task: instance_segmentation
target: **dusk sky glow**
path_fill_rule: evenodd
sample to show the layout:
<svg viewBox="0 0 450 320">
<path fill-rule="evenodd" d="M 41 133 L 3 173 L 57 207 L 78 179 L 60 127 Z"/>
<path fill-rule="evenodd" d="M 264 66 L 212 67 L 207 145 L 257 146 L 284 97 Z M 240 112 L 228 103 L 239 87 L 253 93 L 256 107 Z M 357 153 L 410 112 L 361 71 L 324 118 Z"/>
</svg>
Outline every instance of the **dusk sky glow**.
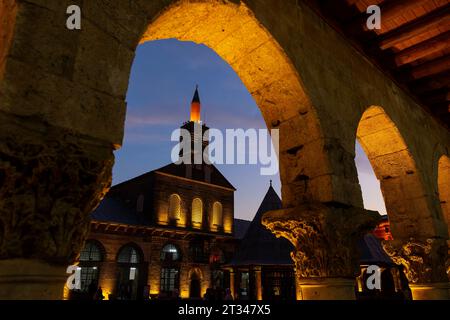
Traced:
<svg viewBox="0 0 450 320">
<path fill-rule="evenodd" d="M 198 83 L 202 105 L 201 116 L 204 123 L 210 127 L 222 130 L 229 128 L 237 129 L 266 128 L 261 114 L 252 97 L 231 67 L 210 49 L 202 45 L 173 40 L 147 42 L 138 48 L 132 70 L 127 97 L 128 105 L 123 146 L 120 150 L 116 151 L 116 162 L 113 173 L 113 185 L 144 173 L 158 168 L 171 162 L 171 151 L 176 143 L 171 141 L 171 132 L 189 119 L 190 104 L 195 87 Z M 235 218 L 252 219 L 272 179 L 275 190 L 280 194 L 280 176 L 260 176 L 260 165 L 217 165 L 219 169 L 236 188 L 235 199 Z M 366 208 L 386 213 L 378 181 L 367 158 L 359 145 L 357 145 L 356 162 Z"/>
</svg>

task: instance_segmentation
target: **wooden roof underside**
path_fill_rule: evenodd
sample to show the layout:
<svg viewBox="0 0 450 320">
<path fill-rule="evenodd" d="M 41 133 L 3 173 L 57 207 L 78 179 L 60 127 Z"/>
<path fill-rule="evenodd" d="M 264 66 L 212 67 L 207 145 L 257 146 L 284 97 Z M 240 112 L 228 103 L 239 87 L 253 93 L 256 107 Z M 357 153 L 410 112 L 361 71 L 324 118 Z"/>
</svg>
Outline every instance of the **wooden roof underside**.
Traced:
<svg viewBox="0 0 450 320">
<path fill-rule="evenodd" d="M 346 36 L 352 44 L 413 97 L 422 107 L 450 130 L 450 53 L 450 0 L 304 0 L 335 29 Z M 369 5 L 378 5 L 381 10 L 381 30 L 367 30 L 366 21 L 369 16 L 366 12 Z"/>
</svg>

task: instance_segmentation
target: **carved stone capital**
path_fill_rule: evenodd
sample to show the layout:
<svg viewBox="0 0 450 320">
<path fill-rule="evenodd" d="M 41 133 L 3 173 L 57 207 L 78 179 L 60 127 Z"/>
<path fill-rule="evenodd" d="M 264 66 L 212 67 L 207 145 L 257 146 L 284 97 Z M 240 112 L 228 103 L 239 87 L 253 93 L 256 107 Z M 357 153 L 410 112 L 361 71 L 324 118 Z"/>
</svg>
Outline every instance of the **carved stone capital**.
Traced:
<svg viewBox="0 0 450 320">
<path fill-rule="evenodd" d="M 446 273 L 446 262 L 448 258 L 446 240 L 436 238 L 420 239 L 411 238 L 409 239 L 397 239 L 389 241 L 383 241 L 382 244 L 385 251 L 396 264 L 404 266 L 404 271 L 408 281 L 412 284 L 419 284 L 439 282 L 444 282 L 448 281 Z"/>
<path fill-rule="evenodd" d="M 324 277 L 341 278 L 354 278 L 359 272 L 357 243 L 366 233 L 375 227 L 380 216 L 375 212 L 353 207 L 341 207 L 320 203 L 305 203 L 297 207 L 284 209 L 266 213 L 263 218 L 263 224 L 278 237 L 285 237 L 294 245 L 295 249 L 291 254 L 297 273 L 300 278 Z"/>
<path fill-rule="evenodd" d="M 111 181 L 111 172 L 114 160 L 111 145 L 76 135 L 68 131 L 46 125 L 35 125 L 31 121 L 25 128 L 26 120 L 15 121 L 11 119 L 0 118 L 0 259 L 35 259 L 54 264 L 67 264 L 74 261 L 82 246 L 89 228 L 90 215 L 110 187 Z"/>
</svg>

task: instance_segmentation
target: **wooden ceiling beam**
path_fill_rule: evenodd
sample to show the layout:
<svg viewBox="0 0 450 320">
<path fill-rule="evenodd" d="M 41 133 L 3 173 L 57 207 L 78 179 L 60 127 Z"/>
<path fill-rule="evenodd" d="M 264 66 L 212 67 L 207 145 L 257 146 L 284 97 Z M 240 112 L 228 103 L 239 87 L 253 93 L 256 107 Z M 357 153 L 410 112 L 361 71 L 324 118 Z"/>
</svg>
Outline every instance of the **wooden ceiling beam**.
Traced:
<svg viewBox="0 0 450 320">
<path fill-rule="evenodd" d="M 410 76 L 414 79 L 419 79 L 436 74 L 444 72 L 450 69 L 450 54 L 444 56 L 424 63 L 412 68 L 410 72 Z"/>
<path fill-rule="evenodd" d="M 450 71 L 445 71 L 445 72 L 430 76 L 410 83 L 409 87 L 412 93 L 417 94 L 422 94 L 431 91 L 440 89 L 444 87 L 450 87 Z"/>
<path fill-rule="evenodd" d="M 387 1 L 383 2 L 380 6 L 381 12 L 381 19 L 382 23 L 394 19 L 403 14 L 409 11 L 413 10 L 422 5 L 428 2 L 430 0 L 397 0 L 393 1 Z"/>
<path fill-rule="evenodd" d="M 392 47 L 430 30 L 435 27 L 442 25 L 446 25 L 450 24 L 450 4 L 447 4 L 446 6 L 436 9 L 427 14 L 416 19 L 388 32 L 379 37 L 378 45 L 379 43 L 380 48 L 384 50 Z"/>
<path fill-rule="evenodd" d="M 446 103 L 447 105 L 450 100 L 450 93 L 449 88 L 443 88 L 429 93 L 421 99 L 426 103 L 426 104 L 430 106 L 442 103 Z"/>
<path fill-rule="evenodd" d="M 434 37 L 419 43 L 415 45 L 401 51 L 395 54 L 395 61 L 397 66 L 401 66 L 410 63 L 427 56 L 435 53 L 441 50 L 444 50 L 450 47 L 450 30 Z"/>
</svg>

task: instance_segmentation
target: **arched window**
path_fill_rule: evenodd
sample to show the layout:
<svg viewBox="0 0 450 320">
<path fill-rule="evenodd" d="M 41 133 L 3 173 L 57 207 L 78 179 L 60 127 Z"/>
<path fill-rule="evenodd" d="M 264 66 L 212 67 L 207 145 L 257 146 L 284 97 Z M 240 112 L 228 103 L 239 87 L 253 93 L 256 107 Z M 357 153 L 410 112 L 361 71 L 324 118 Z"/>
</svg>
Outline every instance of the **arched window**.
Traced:
<svg viewBox="0 0 450 320">
<path fill-rule="evenodd" d="M 140 295 L 139 291 L 139 287 L 142 286 L 142 269 L 143 255 L 141 250 L 136 244 L 127 244 L 120 249 L 117 258 L 118 265 L 117 268 L 117 281 L 116 285 L 117 291 L 117 298 L 122 300 L 135 299 Z"/>
<path fill-rule="evenodd" d="M 103 248 L 99 242 L 92 240 L 87 240 L 85 245 L 80 254 L 79 262 L 80 276 L 80 288 L 79 288 L 81 292 L 87 292 L 92 285 L 97 286 L 99 278 L 100 267 L 99 263 L 104 260 L 104 252 Z"/>
<path fill-rule="evenodd" d="M 198 228 L 200 228 L 202 224 L 203 206 L 202 200 L 199 198 L 195 198 L 192 202 L 192 223 L 193 227 Z"/>
<path fill-rule="evenodd" d="M 180 254 L 178 249 L 175 245 L 171 244 L 167 244 L 162 248 L 161 255 L 161 259 L 162 261 L 171 262 L 178 261 L 180 258 Z"/>
<path fill-rule="evenodd" d="M 181 219 L 181 200 L 180 196 L 176 194 L 172 194 L 169 198 L 169 220 L 177 220 Z"/>
<path fill-rule="evenodd" d="M 142 213 L 144 209 L 144 195 L 142 194 L 141 193 L 137 199 L 136 206 L 136 210 L 138 213 Z"/>
<path fill-rule="evenodd" d="M 86 262 L 90 261 L 95 262 L 99 262 L 103 260 L 103 251 L 100 245 L 96 241 L 88 240 L 85 245 L 80 254 L 80 262 Z"/>
<path fill-rule="evenodd" d="M 141 255 L 136 248 L 132 245 L 126 245 L 120 249 L 117 260 L 120 263 L 136 264 L 141 263 L 142 259 Z"/>
<path fill-rule="evenodd" d="M 222 204 L 219 202 L 215 202 L 213 205 L 213 209 L 212 222 L 213 226 L 219 227 L 217 226 L 222 226 L 223 217 L 222 216 Z"/>
</svg>

